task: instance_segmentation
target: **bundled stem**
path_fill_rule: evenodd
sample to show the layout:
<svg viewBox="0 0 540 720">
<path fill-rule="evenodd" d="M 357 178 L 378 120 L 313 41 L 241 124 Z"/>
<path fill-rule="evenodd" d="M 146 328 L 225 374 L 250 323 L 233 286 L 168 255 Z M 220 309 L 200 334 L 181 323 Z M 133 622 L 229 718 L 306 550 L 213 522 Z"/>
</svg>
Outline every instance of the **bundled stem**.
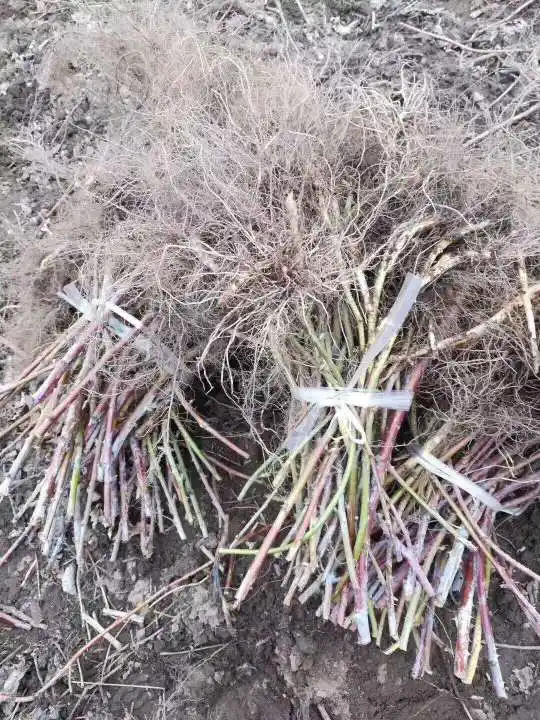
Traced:
<svg viewBox="0 0 540 720">
<path fill-rule="evenodd" d="M 20 379 L 3 390 L 2 402 L 11 401 L 14 390 L 30 392 L 31 410 L 8 426 L 2 435 L 14 437 L 8 447 L 19 449 L 0 486 L 0 500 L 10 495 L 24 480 L 24 472 L 37 450 L 53 453 L 17 518 L 32 512 L 22 536 L 38 532 L 44 554 L 52 558 L 60 552 L 67 533 L 72 528 L 77 560 L 81 562 L 90 522 L 100 521 L 114 540 L 111 558 L 116 558 L 121 544 L 138 534 L 142 555 L 151 557 L 155 532 L 165 531 L 164 517 L 170 517 L 181 541 L 186 539 L 181 514 L 188 525 L 196 525 L 204 538 L 208 533 L 204 515 L 190 478 L 192 472 L 199 477 L 218 513 L 219 522 L 226 518 L 214 488 L 210 486 L 206 474 L 221 480 L 213 464 L 190 434 L 187 421 L 182 423 L 176 414 L 174 428 L 162 415 L 166 405 L 160 398 L 166 391 L 179 393 L 176 383 L 165 372 L 146 390 L 122 389 L 120 382 L 107 372 L 112 359 L 121 360 L 126 351 L 138 353 L 136 338 L 144 327 L 144 322 L 136 321 L 136 327 L 123 329 L 121 320 L 109 321 L 109 303 L 103 311 L 83 316 L 22 372 Z M 183 398 L 179 410 L 187 409 L 203 428 L 211 427 Z M 245 458 L 246 453 L 227 440 L 226 445 Z M 116 341 L 110 331 L 112 325 L 121 337 Z M 223 438 L 216 430 L 214 436 Z"/>
<path fill-rule="evenodd" d="M 290 565 L 284 580 L 289 587 L 285 600 L 288 605 L 296 595 L 302 604 L 319 595 L 317 614 L 345 628 L 356 629 L 360 645 L 383 640 L 385 627 L 392 642 L 385 652 L 407 649 L 413 636 L 418 647 L 412 674 L 417 678 L 430 671 L 430 652 L 436 629 L 435 608 L 445 606 L 450 595 L 461 590 L 462 597 L 457 613 L 455 674 L 465 682 L 471 682 L 484 636 L 495 690 L 502 697 L 504 693 L 487 604 L 487 568 L 494 564 L 536 626 L 538 614 L 503 567 L 510 557 L 500 551 L 490 536 L 493 513 L 522 511 L 531 500 L 531 486 L 526 478 L 538 471 L 538 458 L 531 453 L 527 462 L 508 457 L 506 444 L 472 433 L 463 439 L 454 437 L 449 421 L 430 434 L 421 447 L 410 443 L 404 452 L 398 449 L 399 438 L 414 435 L 416 408 L 402 409 L 403 398 L 417 393 L 429 361 L 421 358 L 409 370 L 405 362 L 397 363 L 393 345 L 423 284 L 422 278 L 408 276 L 391 310 L 380 320 L 377 314 L 385 281 L 398 255 L 397 249 L 382 265 L 373 289 L 353 283 L 346 288 L 347 303 L 338 307 L 339 321 L 328 318 L 317 328 L 306 316 L 304 354 L 289 376 L 302 378 L 307 386 L 293 389 L 293 394 L 318 410 L 311 424 L 305 421 L 312 411 L 306 410 L 286 445 L 290 454 L 276 454 L 245 486 L 242 497 L 262 473 L 273 480 L 272 499 L 279 488 L 283 497 L 277 516 L 256 551 L 251 548 L 251 538 L 267 502 L 223 553 L 255 555 L 236 593 L 235 606 L 240 606 L 254 585 L 268 556 L 285 558 Z M 326 388 L 314 388 L 312 379 L 305 380 L 305 366 L 316 368 L 315 377 L 323 378 Z M 370 341 L 359 364 L 352 363 L 355 343 L 362 347 L 365 337 Z M 477 336 L 473 329 L 460 340 Z M 407 360 L 422 353 L 409 352 Z M 387 410 L 396 407 L 390 418 Z"/>
</svg>

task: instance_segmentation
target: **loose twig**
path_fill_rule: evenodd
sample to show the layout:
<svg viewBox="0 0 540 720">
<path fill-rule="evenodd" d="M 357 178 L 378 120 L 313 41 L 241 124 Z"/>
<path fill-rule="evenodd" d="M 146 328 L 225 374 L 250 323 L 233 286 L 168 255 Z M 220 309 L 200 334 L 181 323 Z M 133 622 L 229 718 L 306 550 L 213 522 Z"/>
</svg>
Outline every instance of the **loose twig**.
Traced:
<svg viewBox="0 0 540 720">
<path fill-rule="evenodd" d="M 514 124 L 519 121 L 525 119 L 540 110 L 540 101 L 532 105 L 528 108 L 520 113 L 514 114 L 497 124 L 489 126 L 488 128 L 476 136 L 468 140 L 463 144 L 467 148 L 475 145 L 486 137 Z"/>
<path fill-rule="evenodd" d="M 115 631 L 124 627 L 131 617 L 138 615 L 144 610 L 155 605 L 173 592 L 188 587 L 185 582 L 210 567 L 213 561 L 208 561 L 162 588 L 145 600 L 141 601 L 136 607 L 117 619 L 95 636 L 71 656 L 69 660 L 45 683 L 33 695 L 23 696 L 13 696 L 6 693 L 0 693 L 0 702 L 32 703 L 43 695 L 50 689 L 93 647 L 101 640 L 110 636 Z"/>
<path fill-rule="evenodd" d="M 520 295 L 512 300 L 491 317 L 466 331 L 437 342 L 432 346 L 422 348 L 405 355 L 398 356 L 395 361 L 406 360 L 412 361 L 418 358 L 436 354 L 440 352 L 466 343 L 472 340 L 475 340 L 483 336 L 491 327 L 496 326 L 506 320 L 512 311 L 525 305 L 526 300 L 524 295 Z M 540 283 L 536 283 L 528 288 L 527 297 L 529 301 L 538 294 L 540 293 Z"/>
</svg>

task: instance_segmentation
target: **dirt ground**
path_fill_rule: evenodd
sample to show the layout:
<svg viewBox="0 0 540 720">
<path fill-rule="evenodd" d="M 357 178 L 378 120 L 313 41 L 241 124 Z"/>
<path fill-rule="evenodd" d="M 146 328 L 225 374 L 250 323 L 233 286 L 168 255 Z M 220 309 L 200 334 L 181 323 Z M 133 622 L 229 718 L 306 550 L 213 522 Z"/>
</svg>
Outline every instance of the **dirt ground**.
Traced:
<svg viewBox="0 0 540 720">
<path fill-rule="evenodd" d="M 143 560 L 134 546 L 111 565 L 98 532 L 79 583 L 69 582 L 74 553 L 66 546 L 55 564 L 47 565 L 30 543 L 23 543 L 0 570 L 0 606 L 15 607 L 33 619 L 29 629 L 12 628 L 0 623 L 0 691 L 39 696 L 32 704 L 0 704 L 0 713 L 10 718 L 177 718 L 219 720 L 317 718 L 337 720 L 414 719 L 532 720 L 540 716 L 540 645 L 508 592 L 496 586 L 492 603 L 494 628 L 510 699 L 503 703 L 494 698 L 485 665 L 481 668 L 471 688 L 453 681 L 450 656 L 437 648 L 432 677 L 417 682 L 410 679 L 411 654 L 384 655 L 377 647 L 358 647 L 352 634 L 315 619 L 311 607 L 283 609 L 279 565 L 267 568 L 263 582 L 228 625 L 221 598 L 228 593 L 214 571 L 202 572 L 145 614 L 139 613 L 120 635 L 121 648 L 106 641 L 96 644 L 49 690 L 38 692 L 90 637 L 80 621 L 82 610 L 106 626 L 115 620 L 111 611 L 129 611 L 148 595 L 207 561 L 204 549 L 195 540 L 181 545 L 172 532 L 160 539 L 152 561 Z M 338 64 L 357 77 L 374 80 L 398 93 L 404 79 L 428 75 L 442 102 L 458 106 L 481 124 L 482 114 L 497 108 L 504 119 L 505 100 L 519 96 L 526 86 L 526 68 L 539 44 L 540 3 L 441 0 L 437 3 L 396 0 L 351 0 L 259 2 L 224 1 L 205 4 L 240 38 L 247 36 L 270 55 L 285 44 L 329 74 Z M 45 47 L 67 22 L 87 23 L 90 3 L 68 0 L 3 0 L 0 9 L 0 132 L 7 139 L 23 127 L 42 122 L 62 130 L 62 151 L 76 156 L 91 135 L 101 133 L 104 109 L 83 104 L 71 110 L 37 88 L 36 68 Z M 47 213 L 62 193 L 55 179 L 39 177 L 6 144 L 0 145 L 0 262 L 10 257 L 17 240 L 23 237 L 38 244 L 48 229 Z M 537 505 L 523 517 L 501 523 L 497 536 L 503 547 L 538 571 L 540 554 L 540 509 Z M 12 525 L 12 507 L 0 505 L 0 555 L 9 547 L 20 530 Z M 12 350 L 0 344 L 4 376 L 10 372 Z M 453 632 L 443 614 L 438 620 L 440 636 Z M 234 498 L 235 485 L 221 489 L 225 506 Z M 177 2 L 180 11 L 197 12 L 197 2 Z M 215 536 L 205 543 L 210 552 L 219 540 Z M 208 409 L 219 416 L 218 403 Z M 534 116 L 526 121 L 534 129 Z"/>
</svg>

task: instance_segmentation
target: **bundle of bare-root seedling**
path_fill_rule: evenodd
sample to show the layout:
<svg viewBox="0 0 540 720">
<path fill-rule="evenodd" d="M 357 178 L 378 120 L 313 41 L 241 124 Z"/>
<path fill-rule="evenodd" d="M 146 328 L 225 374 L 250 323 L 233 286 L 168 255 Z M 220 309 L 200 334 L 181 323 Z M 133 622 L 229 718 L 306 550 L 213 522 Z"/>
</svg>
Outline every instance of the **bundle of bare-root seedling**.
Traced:
<svg viewBox="0 0 540 720">
<path fill-rule="evenodd" d="M 4 563 L 27 534 L 38 533 L 43 553 L 53 560 L 62 549 L 68 535 L 73 539 L 77 560 L 81 564 L 90 525 L 103 524 L 112 540 L 111 561 L 117 558 L 120 546 L 138 534 L 143 557 L 152 555 L 155 532 L 163 532 L 171 520 L 181 540 L 187 539 L 184 523 L 196 526 L 203 538 L 208 536 L 207 525 L 194 486 L 197 477 L 222 521 L 225 517 L 214 484 L 221 479 L 217 466 L 228 469 L 220 460 L 208 458 L 192 435 L 192 423 L 210 433 L 244 458 L 247 454 L 208 425 L 184 396 L 179 381 L 179 367 L 187 358 L 177 359 L 153 335 L 148 319 L 139 320 L 116 303 L 125 295 L 113 287 L 89 303 L 73 283 L 58 294 L 82 314 L 29 364 L 15 381 L 0 387 L 0 401 L 3 407 L 17 407 L 17 417 L 0 431 L 4 446 L 0 454 L 7 469 L 0 488 L 0 500 L 9 497 L 23 484 L 27 495 L 14 514 L 14 522 L 25 520 L 25 528 L 2 559 Z M 141 365 L 154 365 L 151 383 L 141 383 Z M 22 403 L 16 401 L 22 392 Z"/>
<path fill-rule="evenodd" d="M 267 460 L 242 489 L 241 499 L 254 484 L 268 479 L 271 485 L 265 500 L 223 553 L 254 557 L 236 593 L 236 607 L 245 599 L 269 556 L 287 559 L 288 567 L 281 585 L 287 589 L 284 602 L 289 606 L 295 597 L 301 604 L 317 599 L 317 616 L 358 633 L 359 644 L 391 642 L 385 651 L 407 650 L 413 637 L 417 648 L 413 677 L 429 672 L 432 643 L 443 643 L 433 628 L 436 609 L 446 606 L 450 593 L 461 596 L 455 615 L 457 627 L 454 655 L 455 675 L 465 682 L 472 683 L 483 641 L 497 695 L 506 696 L 498 660 L 488 605 L 489 580 L 493 569 L 515 596 L 532 628 L 540 635 L 540 615 L 520 583 L 512 576 L 515 570 L 539 582 L 540 577 L 503 551 L 492 536 L 496 513 L 518 514 L 540 496 L 540 453 L 535 439 L 519 442 L 503 433 L 488 435 L 481 429 L 458 433 L 454 422 L 434 419 L 420 432 L 422 408 L 414 403 L 427 367 L 443 352 L 464 353 L 495 326 L 509 322 L 516 311 L 530 316 L 540 283 L 524 284 L 523 291 L 486 320 L 458 334 L 419 346 L 419 327 L 406 319 L 425 287 L 443 282 L 445 273 L 470 259 L 459 252 L 459 232 L 436 243 L 414 274 L 408 273 L 392 306 L 385 312 L 381 302 L 387 284 L 391 285 L 416 235 L 437 230 L 436 218 L 395 229 L 370 286 L 361 266 L 342 287 L 343 299 L 328 308 L 307 305 L 294 337 L 289 339 L 287 371 L 298 416 L 282 449 Z M 272 523 L 265 519 L 275 504 L 279 510 Z"/>
</svg>

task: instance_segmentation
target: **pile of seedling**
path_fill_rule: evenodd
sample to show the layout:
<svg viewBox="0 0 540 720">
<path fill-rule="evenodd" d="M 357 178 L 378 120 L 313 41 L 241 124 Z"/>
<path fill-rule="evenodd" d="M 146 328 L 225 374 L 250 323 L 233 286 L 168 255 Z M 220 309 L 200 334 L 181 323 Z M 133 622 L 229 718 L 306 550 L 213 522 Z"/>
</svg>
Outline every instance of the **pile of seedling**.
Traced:
<svg viewBox="0 0 540 720">
<path fill-rule="evenodd" d="M 34 170 L 66 182 L 40 242 L 38 263 L 33 240 L 15 260 L 11 292 L 24 286 L 14 323 L 59 290 L 50 278 L 79 276 L 87 296 L 68 284 L 57 303 L 72 306 L 73 322 L 15 380 L 0 388 L 2 410 L 14 419 L 2 431 L 0 495 L 24 529 L 0 562 L 5 562 L 26 537 L 36 537 L 52 562 L 69 539 L 81 564 L 91 529 L 105 528 L 113 561 L 125 543 L 138 541 L 143 557 L 152 555 L 156 533 L 172 527 L 183 541 L 191 524 L 202 537 L 223 522 L 218 564 L 226 583 L 238 578 L 235 607 L 242 605 L 271 561 L 282 572 L 285 604 L 302 603 L 324 618 L 391 652 L 416 645 L 415 678 L 430 672 L 433 644 L 448 646 L 436 613 L 456 601 L 455 673 L 471 683 L 484 643 L 496 692 L 504 695 L 488 605 L 488 588 L 495 572 L 515 596 L 530 626 L 540 633 L 540 617 L 522 579 L 540 579 L 499 547 L 494 536 L 497 516 L 522 514 L 540 493 L 537 314 L 539 279 L 538 157 L 526 132 L 518 142 L 504 133 L 520 116 L 510 106 L 506 123 L 454 115 L 438 105 L 428 81 L 420 87 L 402 75 L 401 88 L 387 92 L 377 83 L 264 53 L 239 46 L 209 26 L 194 27 L 166 2 L 127 10 L 98 8 L 95 22 L 80 24 L 51 48 L 39 81 L 69 109 L 90 103 L 105 128 L 103 142 L 92 136 L 88 153 L 62 155 L 56 143 L 65 128 L 37 123 L 32 136 L 18 140 Z M 260 442 L 266 458 L 238 494 L 239 501 L 256 491 L 257 510 L 245 521 L 246 507 L 229 508 L 246 522 L 234 537 L 227 538 L 219 488 L 243 472 L 204 452 L 197 440 L 203 430 L 244 460 L 247 454 L 209 425 L 182 392 L 193 379 L 203 388 L 209 380 L 245 417 L 240 431 Z M 75 71 L 76 81 L 57 84 Z M 523 76 L 530 94 L 535 81 Z"/>
<path fill-rule="evenodd" d="M 186 540 L 186 525 L 195 526 L 203 539 L 209 532 L 193 484 L 201 484 L 222 521 L 224 514 L 213 484 L 222 479 L 216 467 L 221 461 L 209 459 L 190 434 L 193 423 L 219 438 L 242 457 L 247 454 L 213 430 L 187 401 L 174 378 L 174 359 L 152 334 L 147 326 L 117 304 L 123 293 L 111 291 L 89 303 L 72 283 L 59 296 L 80 312 L 79 317 L 26 367 L 15 381 L 0 387 L 2 407 L 16 409 L 17 417 L 0 432 L 4 445 L 1 454 L 7 469 L 0 487 L 0 499 L 11 497 L 24 487 L 26 497 L 14 514 L 14 522 L 25 520 L 25 529 L 1 560 L 3 564 L 28 533 L 38 534 L 42 553 L 53 561 L 64 548 L 67 536 L 72 539 L 78 563 L 84 562 L 83 550 L 91 527 L 103 525 L 111 539 L 110 559 L 116 559 L 121 545 L 137 535 L 143 557 L 152 556 L 155 532 L 164 532 L 169 519 L 181 540 Z M 140 363 L 155 363 L 154 379 L 148 388 L 135 382 Z"/>
</svg>

